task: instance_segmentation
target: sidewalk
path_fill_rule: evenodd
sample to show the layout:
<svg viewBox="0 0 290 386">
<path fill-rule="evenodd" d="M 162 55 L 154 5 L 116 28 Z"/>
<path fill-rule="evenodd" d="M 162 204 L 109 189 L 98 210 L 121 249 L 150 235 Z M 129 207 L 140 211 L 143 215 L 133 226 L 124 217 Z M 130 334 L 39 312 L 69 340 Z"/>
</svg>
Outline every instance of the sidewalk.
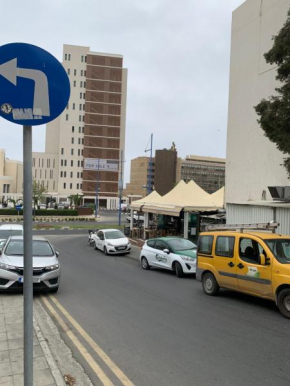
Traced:
<svg viewBox="0 0 290 386">
<path fill-rule="evenodd" d="M 23 375 L 23 295 L 0 295 L 0 386 L 20 386 L 24 384 Z M 34 385 L 41 386 L 62 386 L 66 385 L 47 344 L 38 325 L 34 318 Z"/>
<path fill-rule="evenodd" d="M 92 384 L 80 365 L 73 357 L 72 353 L 68 347 L 61 338 L 58 330 L 54 323 L 41 304 L 40 299 L 34 296 L 34 316 L 33 320 L 34 326 L 34 359 L 33 363 L 34 369 L 34 386 L 92 386 Z M 23 364 L 23 354 L 24 350 L 23 335 L 23 294 L 0 294 L 0 386 L 22 386 L 24 383 Z"/>
</svg>

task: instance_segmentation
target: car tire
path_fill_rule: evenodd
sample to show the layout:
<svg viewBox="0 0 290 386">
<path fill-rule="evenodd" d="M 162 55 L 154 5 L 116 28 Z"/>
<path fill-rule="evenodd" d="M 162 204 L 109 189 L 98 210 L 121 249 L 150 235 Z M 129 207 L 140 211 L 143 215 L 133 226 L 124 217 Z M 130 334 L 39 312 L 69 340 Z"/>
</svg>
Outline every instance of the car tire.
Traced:
<svg viewBox="0 0 290 386">
<path fill-rule="evenodd" d="M 93 244 L 94 250 L 97 250 L 97 248 L 98 250 L 95 240 Z"/>
<path fill-rule="evenodd" d="M 203 289 L 206 294 L 210 296 L 214 296 L 218 294 L 219 290 L 219 286 L 213 274 L 209 272 L 206 272 L 202 278 L 202 283 Z"/>
<path fill-rule="evenodd" d="M 184 273 L 181 265 L 179 262 L 175 262 L 174 269 L 175 269 L 175 273 L 178 278 L 180 278 L 184 277 Z"/>
<path fill-rule="evenodd" d="M 146 257 L 143 256 L 141 259 L 141 267 L 145 270 L 149 270 L 151 268 Z"/>
<path fill-rule="evenodd" d="M 286 288 L 279 292 L 277 300 L 277 305 L 282 315 L 287 318 L 290 319 L 290 288 Z"/>
<path fill-rule="evenodd" d="M 107 255 L 108 255 L 108 252 L 106 246 L 104 246 L 104 254 Z"/>
<path fill-rule="evenodd" d="M 51 291 L 49 292 L 53 293 L 57 293 L 59 289 L 59 287 L 58 287 L 51 289 Z"/>
</svg>

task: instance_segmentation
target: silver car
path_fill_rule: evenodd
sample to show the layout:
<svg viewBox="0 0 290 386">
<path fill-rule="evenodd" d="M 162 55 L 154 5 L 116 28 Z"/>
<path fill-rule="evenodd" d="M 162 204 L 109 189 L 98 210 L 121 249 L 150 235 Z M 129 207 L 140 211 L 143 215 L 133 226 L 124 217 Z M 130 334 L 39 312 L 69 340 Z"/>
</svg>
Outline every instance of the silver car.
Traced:
<svg viewBox="0 0 290 386">
<path fill-rule="evenodd" d="M 52 246 L 49 241 L 42 237 L 34 236 L 32 241 L 33 259 L 33 288 L 41 290 L 49 290 L 52 292 L 57 292 L 59 287 L 61 272 L 60 266 L 58 258 L 59 254 Z M 23 236 L 11 236 L 7 241 L 0 253 L 0 290 L 15 290 L 23 288 L 24 273 L 23 262 Z"/>
</svg>

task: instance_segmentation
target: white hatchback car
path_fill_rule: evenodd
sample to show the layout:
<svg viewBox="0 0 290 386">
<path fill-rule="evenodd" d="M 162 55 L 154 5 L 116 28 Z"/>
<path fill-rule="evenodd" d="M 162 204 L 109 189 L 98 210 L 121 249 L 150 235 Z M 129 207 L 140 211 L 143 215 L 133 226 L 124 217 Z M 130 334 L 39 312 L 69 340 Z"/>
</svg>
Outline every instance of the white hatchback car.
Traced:
<svg viewBox="0 0 290 386">
<path fill-rule="evenodd" d="M 111 254 L 123 254 L 130 253 L 131 249 L 131 245 L 128 238 L 118 229 L 102 229 L 91 235 L 92 240 L 92 244 L 94 247 L 94 249 L 99 249 L 105 253 L 106 255 Z"/>
<path fill-rule="evenodd" d="M 189 240 L 179 237 L 160 237 L 158 238 L 146 240 L 140 254 L 140 261 L 143 269 L 149 269 L 152 267 L 161 268 L 175 271 L 177 277 L 182 277 L 186 274 L 192 274 L 196 273 L 196 260 L 197 246 Z"/>
<path fill-rule="evenodd" d="M 48 290 L 52 292 L 57 292 L 59 287 L 61 271 L 58 258 L 59 254 L 52 246 L 48 240 L 40 236 L 33 236 L 32 244 L 33 258 L 33 288 L 40 290 Z M 24 243 L 23 236 L 12 236 L 7 241 L 0 253 L 0 290 L 22 290 L 23 286 L 24 264 L 23 260 L 24 248 Z"/>
</svg>

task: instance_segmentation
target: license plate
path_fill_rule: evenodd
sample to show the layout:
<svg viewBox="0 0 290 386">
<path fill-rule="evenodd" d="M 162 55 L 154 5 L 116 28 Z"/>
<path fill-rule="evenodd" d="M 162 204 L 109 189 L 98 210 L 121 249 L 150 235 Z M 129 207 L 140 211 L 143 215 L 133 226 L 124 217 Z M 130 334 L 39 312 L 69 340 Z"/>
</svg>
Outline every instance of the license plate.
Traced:
<svg viewBox="0 0 290 386">
<path fill-rule="evenodd" d="M 37 277 L 33 277 L 33 283 L 40 283 L 41 281 L 41 279 Z M 18 280 L 19 283 L 23 283 L 24 281 L 24 277 L 20 277 Z"/>
<path fill-rule="evenodd" d="M 118 250 L 125 250 L 127 248 L 125 247 L 119 247 Z"/>
</svg>

